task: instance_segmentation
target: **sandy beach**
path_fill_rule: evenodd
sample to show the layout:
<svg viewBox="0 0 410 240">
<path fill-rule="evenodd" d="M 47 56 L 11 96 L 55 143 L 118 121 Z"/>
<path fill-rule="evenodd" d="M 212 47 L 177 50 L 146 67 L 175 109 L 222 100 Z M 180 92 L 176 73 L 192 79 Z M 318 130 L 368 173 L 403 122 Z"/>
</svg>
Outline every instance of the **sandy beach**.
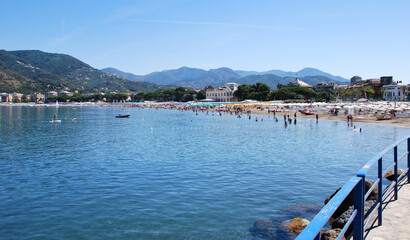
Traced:
<svg viewBox="0 0 410 240">
<path fill-rule="evenodd" d="M 353 124 L 357 123 L 374 124 L 392 126 L 410 128 L 410 118 L 396 118 L 389 120 L 377 120 L 377 116 L 369 116 L 359 115 L 365 119 L 354 119 Z M 347 122 L 347 117 L 343 114 L 336 116 L 329 113 L 322 113 L 318 112 L 319 120 L 338 121 Z M 289 115 L 293 118 L 295 112 L 297 113 L 297 118 L 303 118 L 314 119 L 317 117 L 314 115 L 304 115 L 299 112 L 290 110 L 285 112 L 277 112 L 275 117 L 283 117 L 284 114 Z M 253 109 L 252 114 L 264 115 L 269 116 L 267 115 L 273 116 L 273 113 L 268 113 L 267 109 L 262 111 L 258 109 Z"/>
</svg>

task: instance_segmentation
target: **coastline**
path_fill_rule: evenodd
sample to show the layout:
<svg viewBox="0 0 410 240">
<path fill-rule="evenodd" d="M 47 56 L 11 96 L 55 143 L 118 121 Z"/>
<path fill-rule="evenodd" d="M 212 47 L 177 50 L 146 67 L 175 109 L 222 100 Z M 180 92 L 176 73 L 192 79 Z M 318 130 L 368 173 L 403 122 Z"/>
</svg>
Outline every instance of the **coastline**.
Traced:
<svg viewBox="0 0 410 240">
<path fill-rule="evenodd" d="M 40 107 L 112 107 L 131 108 L 129 107 L 148 108 L 158 108 L 178 110 L 194 110 L 199 106 L 191 106 L 181 103 L 107 103 L 103 102 L 97 103 L 87 102 L 85 103 L 61 103 L 57 105 L 54 103 L 43 104 L 25 103 L 0 103 L 0 106 L 17 106 Z M 283 117 L 284 114 L 288 115 L 293 119 L 295 112 L 298 118 L 315 119 L 317 113 L 319 120 L 347 122 L 347 116 L 341 113 L 337 116 L 333 115 L 329 112 L 324 111 L 324 108 L 314 112 L 314 115 L 304 115 L 297 110 L 306 105 L 300 104 L 302 105 L 295 105 L 299 108 L 294 109 L 280 108 L 281 111 L 275 113 L 276 117 Z M 406 128 L 410 128 L 410 118 L 406 117 L 397 117 L 390 120 L 377 120 L 377 116 L 362 114 L 360 115 L 354 115 L 353 124 L 372 124 L 389 126 Z M 242 112 L 240 114 L 247 115 L 245 114 L 268 116 L 273 116 L 273 111 L 269 113 L 266 108 L 259 108 L 255 107 L 264 103 L 256 103 L 250 108 L 246 107 L 248 113 Z M 222 112 L 235 113 L 233 108 L 227 108 L 229 109 Z M 206 111 L 210 111 L 212 112 L 217 111 L 217 109 L 208 107 Z M 356 117 L 361 117 L 361 119 L 356 119 Z"/>
<path fill-rule="evenodd" d="M 410 128 L 410 118 L 396 118 L 389 120 L 377 120 L 377 117 L 373 116 L 357 115 L 361 117 L 365 117 L 365 119 L 357 119 L 353 120 L 353 124 L 372 124 L 390 126 L 397 127 Z M 339 116 L 334 116 L 329 113 L 317 113 L 319 116 L 319 121 L 321 120 L 334 121 L 347 122 L 346 116 L 343 114 L 337 115 Z M 272 114 L 269 114 L 267 110 L 252 110 L 252 114 L 262 115 L 267 116 L 272 116 Z M 289 115 L 292 119 L 296 111 L 288 110 L 289 111 L 276 113 L 276 115 L 281 117 L 285 114 Z M 297 118 L 315 119 L 317 117 L 314 115 L 304 115 L 297 111 Z"/>
</svg>

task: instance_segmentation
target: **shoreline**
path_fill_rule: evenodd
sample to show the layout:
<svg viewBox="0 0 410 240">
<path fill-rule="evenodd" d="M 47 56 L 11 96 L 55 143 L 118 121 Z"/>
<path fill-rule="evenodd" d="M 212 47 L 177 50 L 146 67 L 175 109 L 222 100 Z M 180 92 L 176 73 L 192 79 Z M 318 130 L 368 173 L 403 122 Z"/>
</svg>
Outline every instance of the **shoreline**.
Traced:
<svg viewBox="0 0 410 240">
<path fill-rule="evenodd" d="M 158 108 L 176 110 L 197 110 L 198 106 L 191 106 L 180 103 L 115 103 L 95 103 L 88 102 L 84 103 L 60 103 L 58 106 L 54 103 L 43 104 L 27 103 L 0 103 L 0 106 L 17 106 L 38 107 L 103 107 L 140 108 Z M 281 107 L 280 112 L 275 113 L 276 117 L 283 117 L 284 114 L 289 115 L 292 119 L 295 113 L 297 114 L 297 118 L 315 119 L 317 114 L 320 120 L 345 122 L 347 124 L 347 116 L 342 113 L 336 116 L 333 115 L 329 112 L 324 111 L 324 109 L 317 109 L 314 111 L 314 115 L 305 115 L 299 112 L 298 109 L 290 109 Z M 354 119 L 352 124 L 371 124 L 389 126 L 406 128 L 410 128 L 410 117 L 397 117 L 390 120 L 377 120 L 378 117 L 364 114 L 356 115 L 352 117 L 363 117 L 363 119 Z M 246 114 L 266 116 L 273 116 L 273 112 L 268 113 L 268 111 L 266 107 L 258 109 L 257 106 L 265 103 L 255 103 L 249 110 L 247 106 L 244 110 L 247 110 L 247 112 L 242 111 L 238 114 L 246 115 Z M 236 113 L 232 107 L 227 110 L 224 110 L 225 113 Z M 216 112 L 217 108 L 211 108 L 207 107 L 206 111 Z M 295 105 L 300 108 L 304 105 Z"/>
<path fill-rule="evenodd" d="M 373 116 L 360 115 L 356 115 L 355 117 L 359 116 L 361 117 L 365 117 L 365 119 L 357 119 L 353 120 L 353 124 L 371 124 L 389 126 L 406 128 L 410 128 L 410 118 L 394 118 L 390 120 L 377 120 L 377 117 Z M 347 117 L 343 114 L 336 116 L 326 113 L 315 113 L 315 115 L 305 115 L 297 111 L 297 118 L 315 119 L 317 114 L 319 115 L 319 120 L 334 121 L 344 122 L 347 123 Z M 252 114 L 260 115 L 265 116 L 274 116 L 266 111 L 268 110 L 259 111 L 261 110 L 252 110 Z M 283 117 L 284 114 L 290 115 L 292 119 L 296 111 L 288 110 L 289 111 L 276 113 L 276 117 L 277 116 Z"/>
</svg>

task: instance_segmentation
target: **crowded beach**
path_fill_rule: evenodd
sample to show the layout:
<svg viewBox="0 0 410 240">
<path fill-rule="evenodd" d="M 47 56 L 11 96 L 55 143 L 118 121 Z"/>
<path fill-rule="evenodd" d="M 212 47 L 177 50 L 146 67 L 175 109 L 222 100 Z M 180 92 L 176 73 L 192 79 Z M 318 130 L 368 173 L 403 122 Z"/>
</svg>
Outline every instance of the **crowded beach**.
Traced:
<svg viewBox="0 0 410 240">
<path fill-rule="evenodd" d="M 314 103 L 286 103 L 281 101 L 261 102 L 247 100 L 243 102 L 222 103 L 210 102 L 196 102 L 180 103 L 172 102 L 158 103 L 154 102 L 134 103 L 111 103 L 99 102 L 77 103 L 60 103 L 59 106 L 90 106 L 107 107 L 138 108 L 169 109 L 184 111 L 193 111 L 197 113 L 201 113 L 217 115 L 228 114 L 237 115 L 238 118 L 247 118 L 262 121 L 264 116 L 274 117 L 274 119 L 280 119 L 286 117 L 288 124 L 294 119 L 301 118 L 309 118 L 319 120 L 323 120 L 344 121 L 354 125 L 354 123 L 363 123 L 380 124 L 401 127 L 410 127 L 410 104 L 407 102 L 393 102 L 383 101 L 371 102 L 365 101 L 351 102 L 329 103 L 318 102 Z M 41 104 L 19 103 L 0 103 L 0 106 L 56 106 L 56 103 Z"/>
<path fill-rule="evenodd" d="M 234 114 L 241 118 L 244 117 L 251 118 L 255 115 L 255 122 L 258 118 L 256 116 L 261 115 L 258 119 L 263 121 L 263 116 L 271 116 L 275 118 L 286 118 L 289 122 L 300 117 L 320 120 L 344 121 L 350 123 L 353 127 L 353 123 L 363 123 L 380 124 L 401 127 L 410 127 L 410 105 L 406 102 L 401 102 L 397 103 L 384 101 L 374 102 L 334 103 L 286 103 L 277 101 L 275 102 L 265 102 L 247 101 L 249 102 L 231 103 L 188 103 L 183 104 L 179 103 L 146 103 L 136 105 L 133 107 L 174 109 L 184 111 L 190 111 L 223 114 L 223 113 Z"/>
</svg>

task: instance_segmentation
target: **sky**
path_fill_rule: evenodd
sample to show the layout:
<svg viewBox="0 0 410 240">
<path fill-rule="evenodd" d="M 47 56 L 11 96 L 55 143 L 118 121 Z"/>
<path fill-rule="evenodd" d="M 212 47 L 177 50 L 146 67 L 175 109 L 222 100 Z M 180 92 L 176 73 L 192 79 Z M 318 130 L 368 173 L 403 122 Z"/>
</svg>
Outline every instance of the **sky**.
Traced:
<svg viewBox="0 0 410 240">
<path fill-rule="evenodd" d="M 366 79 L 384 76 L 393 76 L 394 80 L 410 83 L 410 0 L 389 1 L 369 0 L 354 1 L 348 0 L 341 1 L 297 0 L 282 1 L 268 0 L 226 0 L 196 0 L 149 0 L 85 1 L 35 0 L 0 0 L 0 49 L 11 50 L 39 50 L 47 52 L 68 54 L 98 69 L 112 67 L 139 75 L 186 66 L 205 70 L 226 67 L 236 70 L 265 71 L 276 69 L 287 71 L 297 71 L 309 66 L 348 79 L 356 75 Z"/>
</svg>

